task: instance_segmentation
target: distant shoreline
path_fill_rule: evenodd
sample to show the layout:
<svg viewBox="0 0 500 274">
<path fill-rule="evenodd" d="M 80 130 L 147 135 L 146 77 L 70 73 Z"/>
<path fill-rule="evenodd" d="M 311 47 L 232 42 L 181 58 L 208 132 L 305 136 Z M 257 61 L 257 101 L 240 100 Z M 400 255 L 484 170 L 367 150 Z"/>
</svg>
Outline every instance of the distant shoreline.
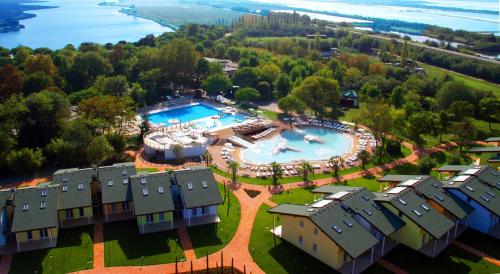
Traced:
<svg viewBox="0 0 500 274">
<path fill-rule="evenodd" d="M 58 6 L 52 6 L 32 5 L 31 3 L 43 2 L 44 1 L 28 0 L 18 0 L 17 2 L 1 3 L 0 1 L 0 33 L 5 33 L 18 31 L 23 29 L 26 27 L 19 21 L 30 19 L 36 17 L 36 15 L 32 13 L 27 13 L 27 11 L 30 11 L 46 9 L 58 8 Z"/>
</svg>

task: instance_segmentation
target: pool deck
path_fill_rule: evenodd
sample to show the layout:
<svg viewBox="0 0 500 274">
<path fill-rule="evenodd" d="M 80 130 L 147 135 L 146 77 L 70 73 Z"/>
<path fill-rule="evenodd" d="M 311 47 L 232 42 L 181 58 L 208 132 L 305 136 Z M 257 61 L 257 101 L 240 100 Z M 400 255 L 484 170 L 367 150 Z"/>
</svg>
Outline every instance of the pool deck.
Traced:
<svg viewBox="0 0 500 274">
<path fill-rule="evenodd" d="M 214 165 L 223 170 L 228 170 L 227 160 L 222 158 L 221 154 L 224 148 L 228 138 L 234 135 L 233 129 L 228 128 L 217 132 L 218 136 L 220 139 L 217 143 L 209 147 L 208 149 L 212 156 Z M 279 134 L 284 130 L 289 130 L 293 128 L 287 123 L 277 119 L 274 123 L 278 130 L 275 131 L 267 136 L 260 139 L 256 142 L 270 139 Z M 255 166 L 267 166 L 262 164 L 253 164 L 240 158 L 240 153 L 243 148 L 234 145 L 234 150 L 230 152 L 231 158 L 240 163 L 246 163 Z M 359 143 L 360 138 L 354 135 L 350 134 L 349 135 L 353 140 L 351 151 L 341 156 L 345 159 L 355 154 L 356 148 Z M 324 165 L 329 161 L 327 160 L 314 160 L 307 161 L 313 165 L 319 164 L 322 167 L 315 172 L 324 172 L 332 170 Z M 252 171 L 249 169 L 240 169 L 240 175 L 247 175 L 251 177 L 256 177 L 259 171 Z M 298 161 L 291 163 L 285 163 L 281 165 L 289 165 L 296 166 L 300 163 Z M 367 149 L 371 154 L 374 150 L 368 145 Z"/>
</svg>

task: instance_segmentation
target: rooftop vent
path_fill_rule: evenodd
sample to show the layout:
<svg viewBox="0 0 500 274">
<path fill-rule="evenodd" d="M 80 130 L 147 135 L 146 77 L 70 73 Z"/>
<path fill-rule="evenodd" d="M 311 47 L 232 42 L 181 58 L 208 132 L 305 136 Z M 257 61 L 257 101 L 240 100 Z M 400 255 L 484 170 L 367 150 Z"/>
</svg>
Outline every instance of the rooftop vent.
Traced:
<svg viewBox="0 0 500 274">
<path fill-rule="evenodd" d="M 438 194 L 434 194 L 434 197 L 441 201 L 444 201 L 444 198 Z"/>
<path fill-rule="evenodd" d="M 83 190 L 84 189 L 84 185 L 85 184 L 81 183 L 79 184 L 78 185 L 78 190 Z"/>
<path fill-rule="evenodd" d="M 158 189 L 158 193 L 163 194 L 164 193 L 164 189 L 163 186 L 159 186 Z"/>
<path fill-rule="evenodd" d="M 439 188 L 439 186 L 436 182 L 432 182 L 432 186 L 435 188 Z"/>
<path fill-rule="evenodd" d="M 466 187 L 469 191 L 474 192 L 475 191 L 474 188 L 473 188 L 470 186 L 466 186 Z"/>
<path fill-rule="evenodd" d="M 483 195 L 481 195 L 480 198 L 485 201 L 488 202 L 491 200 L 487 197 Z"/>
<path fill-rule="evenodd" d="M 128 184 L 128 178 L 124 178 L 123 180 L 123 184 L 126 185 Z"/>
<path fill-rule="evenodd" d="M 341 228 L 335 225 L 333 225 L 332 228 L 338 233 L 342 233 L 343 231 Z"/>
<path fill-rule="evenodd" d="M 62 191 L 65 192 L 69 191 L 68 190 L 68 186 L 67 185 L 63 185 L 62 187 Z"/>
<path fill-rule="evenodd" d="M 423 204 L 422 204 L 419 206 L 425 210 L 425 211 L 429 211 L 430 209 L 427 205 Z"/>
<path fill-rule="evenodd" d="M 313 212 L 316 210 L 313 208 L 307 208 L 306 211 L 309 212 Z"/>
<path fill-rule="evenodd" d="M 140 181 L 142 185 L 146 184 L 147 183 L 146 178 L 141 178 Z"/>
<path fill-rule="evenodd" d="M 68 178 L 67 177 L 63 177 L 62 181 L 64 182 L 62 183 L 67 183 L 68 182 Z"/>
<path fill-rule="evenodd" d="M 363 209 L 363 210 L 368 216 L 372 216 L 373 215 L 372 211 L 366 208 Z"/>
<path fill-rule="evenodd" d="M 115 183 L 111 180 L 108 180 L 108 186 L 113 186 L 114 184 Z"/>
<path fill-rule="evenodd" d="M 494 198 L 496 196 L 495 193 L 490 190 L 486 190 L 486 193 L 490 196 Z"/>
<path fill-rule="evenodd" d="M 372 203 L 372 205 L 375 209 L 380 210 L 382 209 L 381 206 L 376 203 Z"/>
<path fill-rule="evenodd" d="M 41 192 L 41 196 L 43 197 L 47 196 L 47 191 L 48 193 L 47 189 L 43 189 Z"/>
<path fill-rule="evenodd" d="M 361 197 L 366 201 L 369 201 L 369 197 L 365 195 Z"/>
<path fill-rule="evenodd" d="M 418 210 L 414 209 L 413 208 L 412 212 L 419 217 L 423 216 L 422 215 Z"/>
<path fill-rule="evenodd" d="M 143 194 L 144 196 L 148 196 L 149 193 L 147 188 L 143 188 Z"/>
<path fill-rule="evenodd" d="M 396 199 L 399 200 L 397 201 L 403 205 L 407 205 L 407 202 L 404 200 L 400 198 Z"/>
<path fill-rule="evenodd" d="M 46 208 L 46 202 L 44 201 L 43 200 L 40 204 L 40 208 L 42 209 Z"/>
<path fill-rule="evenodd" d="M 353 223 L 348 220 L 349 219 L 344 219 L 343 222 L 345 224 L 349 227 L 353 227 Z"/>
<path fill-rule="evenodd" d="M 188 190 L 192 190 L 193 188 L 193 187 L 192 183 L 187 183 L 187 186 Z"/>
<path fill-rule="evenodd" d="M 27 203 L 23 205 L 22 210 L 24 211 L 28 211 L 29 209 L 29 204 Z"/>
<path fill-rule="evenodd" d="M 208 188 L 208 185 L 206 181 L 202 181 L 202 184 L 203 188 Z"/>
</svg>

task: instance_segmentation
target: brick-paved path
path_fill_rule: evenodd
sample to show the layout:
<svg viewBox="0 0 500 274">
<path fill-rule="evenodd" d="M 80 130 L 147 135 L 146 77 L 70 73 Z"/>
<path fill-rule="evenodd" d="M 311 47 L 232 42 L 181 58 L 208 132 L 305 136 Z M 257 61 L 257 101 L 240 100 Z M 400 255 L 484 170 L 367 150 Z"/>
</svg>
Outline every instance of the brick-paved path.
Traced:
<svg viewBox="0 0 500 274">
<path fill-rule="evenodd" d="M 455 240 L 452 243 L 452 244 L 465 251 L 472 254 L 477 256 L 491 263 L 497 265 L 495 266 L 500 266 L 500 260 L 483 252 L 478 250 L 463 243 Z"/>
<path fill-rule="evenodd" d="M 0 274 L 8 274 L 13 256 L 13 254 L 6 254 L 8 255 L 4 255 L 1 257 L 0 266 Z"/>
<path fill-rule="evenodd" d="M 396 265 L 382 258 L 383 259 L 378 260 L 377 263 L 385 268 L 389 270 L 393 273 L 398 274 L 408 274 L 408 272 L 402 269 Z"/>
<path fill-rule="evenodd" d="M 102 223 L 99 222 L 94 224 L 94 233 L 93 237 L 94 241 L 93 247 L 94 257 L 93 265 L 94 269 L 98 269 L 102 270 L 104 267 L 104 250 L 103 231 L 103 227 Z"/>
<path fill-rule="evenodd" d="M 177 230 L 182 246 L 184 253 L 186 261 L 196 260 L 196 255 L 194 250 L 188 233 L 185 227 L 178 227 Z"/>
</svg>

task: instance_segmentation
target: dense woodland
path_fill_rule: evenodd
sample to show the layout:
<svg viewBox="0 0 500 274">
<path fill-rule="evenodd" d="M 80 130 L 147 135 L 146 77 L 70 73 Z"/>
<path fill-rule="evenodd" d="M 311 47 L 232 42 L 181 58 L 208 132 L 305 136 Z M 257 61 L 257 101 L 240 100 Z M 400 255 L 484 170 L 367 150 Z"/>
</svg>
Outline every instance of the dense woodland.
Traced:
<svg viewBox="0 0 500 274">
<path fill-rule="evenodd" d="M 77 47 L 70 45 L 55 51 L 44 48 L 34 49 L 19 47 L 12 50 L 0 49 L 0 150 L 0 169 L 14 173 L 26 174 L 37 170 L 47 164 L 63 166 L 97 165 L 126 159 L 124 152 L 128 147 L 137 145 L 140 136 L 132 136 L 127 132 L 139 108 L 162 101 L 166 96 L 185 89 L 203 87 L 210 95 L 231 90 L 233 85 L 241 87 L 234 96 L 242 105 L 262 100 L 276 99 L 284 113 L 310 113 L 320 117 L 339 118 L 345 113 L 338 105 L 342 90 L 356 89 L 363 104 L 354 120 L 372 127 L 380 138 L 390 134 L 424 145 L 430 140 L 445 137 L 460 141 L 465 141 L 484 137 L 498 132 L 500 101 L 491 90 L 476 90 L 450 77 L 435 80 L 427 77 L 425 73 L 415 73 L 413 59 L 422 59 L 425 54 L 404 44 L 379 41 L 340 30 L 329 30 L 327 40 L 317 35 L 314 39 L 294 38 L 259 39 L 251 36 L 298 36 L 318 33 L 323 27 L 307 18 L 294 15 L 274 15 L 267 21 L 241 21 L 232 29 L 216 26 L 187 25 L 172 33 L 166 33 L 158 37 L 148 36 L 135 43 L 99 44 L 86 43 Z M 231 59 L 241 67 L 230 80 L 218 65 L 207 62 L 202 56 Z M 323 59 L 319 52 L 328 51 L 333 47 L 339 48 L 339 54 L 329 59 Z M 476 127 L 480 120 L 490 122 L 491 128 L 484 130 Z M 500 72 L 496 66 L 483 73 Z M 378 49 L 378 55 L 373 52 L 374 47 Z M 143 132 L 148 128 L 141 126 Z"/>
</svg>

